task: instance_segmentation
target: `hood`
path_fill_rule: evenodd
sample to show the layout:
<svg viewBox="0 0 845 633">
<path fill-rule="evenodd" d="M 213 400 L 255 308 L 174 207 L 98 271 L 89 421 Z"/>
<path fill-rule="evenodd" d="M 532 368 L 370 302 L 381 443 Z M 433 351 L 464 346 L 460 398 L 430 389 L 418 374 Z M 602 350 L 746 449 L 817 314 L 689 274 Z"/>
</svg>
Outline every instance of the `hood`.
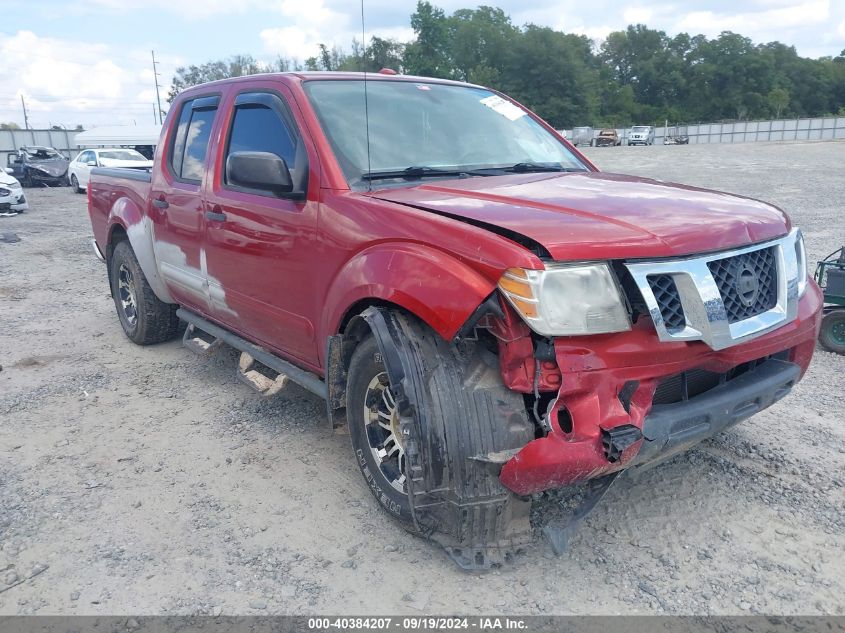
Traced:
<svg viewBox="0 0 845 633">
<path fill-rule="evenodd" d="M 54 158 L 56 159 L 36 160 L 28 160 L 27 163 L 30 168 L 38 172 L 39 170 L 48 174 L 53 177 L 63 176 L 68 171 L 69 161 L 66 159 Z"/>
<path fill-rule="evenodd" d="M 11 175 L 7 173 L 0 167 L 0 185 L 3 185 L 13 187 L 19 187 L 20 185 L 17 179 Z"/>
<path fill-rule="evenodd" d="M 380 190 L 371 194 L 377 198 L 451 216 L 524 236 L 541 245 L 557 260 L 671 257 L 738 247 L 783 236 L 789 231 L 789 220 L 778 208 L 762 202 L 725 193 L 625 175 L 592 172 L 586 173 L 509 175 L 430 182 L 413 187 Z"/>
</svg>

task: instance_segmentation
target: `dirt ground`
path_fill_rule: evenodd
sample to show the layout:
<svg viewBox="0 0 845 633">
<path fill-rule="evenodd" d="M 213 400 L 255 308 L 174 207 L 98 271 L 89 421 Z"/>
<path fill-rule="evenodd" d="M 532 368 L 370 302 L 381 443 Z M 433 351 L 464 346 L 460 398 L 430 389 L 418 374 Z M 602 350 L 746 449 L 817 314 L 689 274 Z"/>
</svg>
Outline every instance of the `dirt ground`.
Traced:
<svg viewBox="0 0 845 633">
<path fill-rule="evenodd" d="M 348 437 L 327 434 L 324 403 L 295 386 L 266 401 L 235 380 L 235 354 L 225 351 L 208 360 L 194 356 L 175 342 L 148 348 L 135 347 L 122 335 L 107 288 L 104 266 L 93 258 L 85 199 L 67 189 L 30 190 L 31 212 L 0 220 L 0 233 L 15 232 L 21 240 L 0 247 L 0 614 L 247 614 L 284 613 L 743 614 L 845 614 L 845 494 L 845 358 L 819 350 L 806 378 L 784 402 L 682 456 L 615 487 L 574 538 L 569 552 L 558 558 L 540 537 L 512 566 L 482 575 L 465 575 L 432 543 L 410 537 L 378 509 L 354 464 Z M 787 210 L 804 230 L 812 263 L 844 243 L 845 142 L 587 149 L 601 168 L 722 189 L 772 201 Z M 539 499 L 540 511 L 554 508 L 555 494 Z"/>
</svg>

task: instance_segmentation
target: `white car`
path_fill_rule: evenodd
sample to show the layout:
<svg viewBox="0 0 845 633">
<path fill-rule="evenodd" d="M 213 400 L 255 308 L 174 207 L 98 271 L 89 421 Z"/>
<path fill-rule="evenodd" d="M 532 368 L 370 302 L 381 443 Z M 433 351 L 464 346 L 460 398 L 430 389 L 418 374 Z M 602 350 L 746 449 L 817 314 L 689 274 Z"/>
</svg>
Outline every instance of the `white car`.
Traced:
<svg viewBox="0 0 845 633">
<path fill-rule="evenodd" d="M 9 216 L 24 212 L 29 206 L 20 183 L 17 179 L 8 173 L 10 170 L 5 170 L 0 167 L 0 216 Z"/>
<path fill-rule="evenodd" d="M 68 171 L 68 182 L 76 193 L 80 193 L 87 188 L 91 170 L 96 167 L 116 167 L 138 169 L 152 169 L 153 161 L 148 159 L 134 149 L 118 148 L 84 149 L 70 164 Z"/>
</svg>

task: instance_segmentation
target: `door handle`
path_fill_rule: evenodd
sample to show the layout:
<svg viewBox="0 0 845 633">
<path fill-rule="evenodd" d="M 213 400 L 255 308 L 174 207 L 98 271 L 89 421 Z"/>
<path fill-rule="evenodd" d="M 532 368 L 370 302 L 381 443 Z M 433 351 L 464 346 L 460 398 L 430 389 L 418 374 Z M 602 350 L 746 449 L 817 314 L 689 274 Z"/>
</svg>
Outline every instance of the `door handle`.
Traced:
<svg viewBox="0 0 845 633">
<path fill-rule="evenodd" d="M 166 209 L 169 207 L 169 203 L 163 198 L 158 198 L 160 199 L 154 199 L 153 201 L 153 205 L 157 208 L 162 209 Z"/>
<path fill-rule="evenodd" d="M 226 213 L 210 210 L 206 210 L 205 215 L 206 219 L 210 221 L 221 222 L 226 221 Z"/>
</svg>

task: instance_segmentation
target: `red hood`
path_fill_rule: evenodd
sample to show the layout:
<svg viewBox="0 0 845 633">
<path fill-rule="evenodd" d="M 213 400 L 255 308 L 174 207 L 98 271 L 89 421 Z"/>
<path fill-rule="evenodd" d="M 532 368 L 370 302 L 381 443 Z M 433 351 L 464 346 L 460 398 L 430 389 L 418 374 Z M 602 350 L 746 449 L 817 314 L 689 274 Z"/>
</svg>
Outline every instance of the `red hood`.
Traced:
<svg viewBox="0 0 845 633">
<path fill-rule="evenodd" d="M 720 250 L 768 240 L 785 235 L 789 229 L 789 221 L 783 212 L 771 205 L 751 199 L 714 191 L 630 176 L 594 172 L 586 173 L 506 175 L 432 182 L 409 188 L 387 189 L 373 192 L 377 198 L 496 226 L 525 236 L 541 244 L 558 260 L 665 257 Z"/>
</svg>

